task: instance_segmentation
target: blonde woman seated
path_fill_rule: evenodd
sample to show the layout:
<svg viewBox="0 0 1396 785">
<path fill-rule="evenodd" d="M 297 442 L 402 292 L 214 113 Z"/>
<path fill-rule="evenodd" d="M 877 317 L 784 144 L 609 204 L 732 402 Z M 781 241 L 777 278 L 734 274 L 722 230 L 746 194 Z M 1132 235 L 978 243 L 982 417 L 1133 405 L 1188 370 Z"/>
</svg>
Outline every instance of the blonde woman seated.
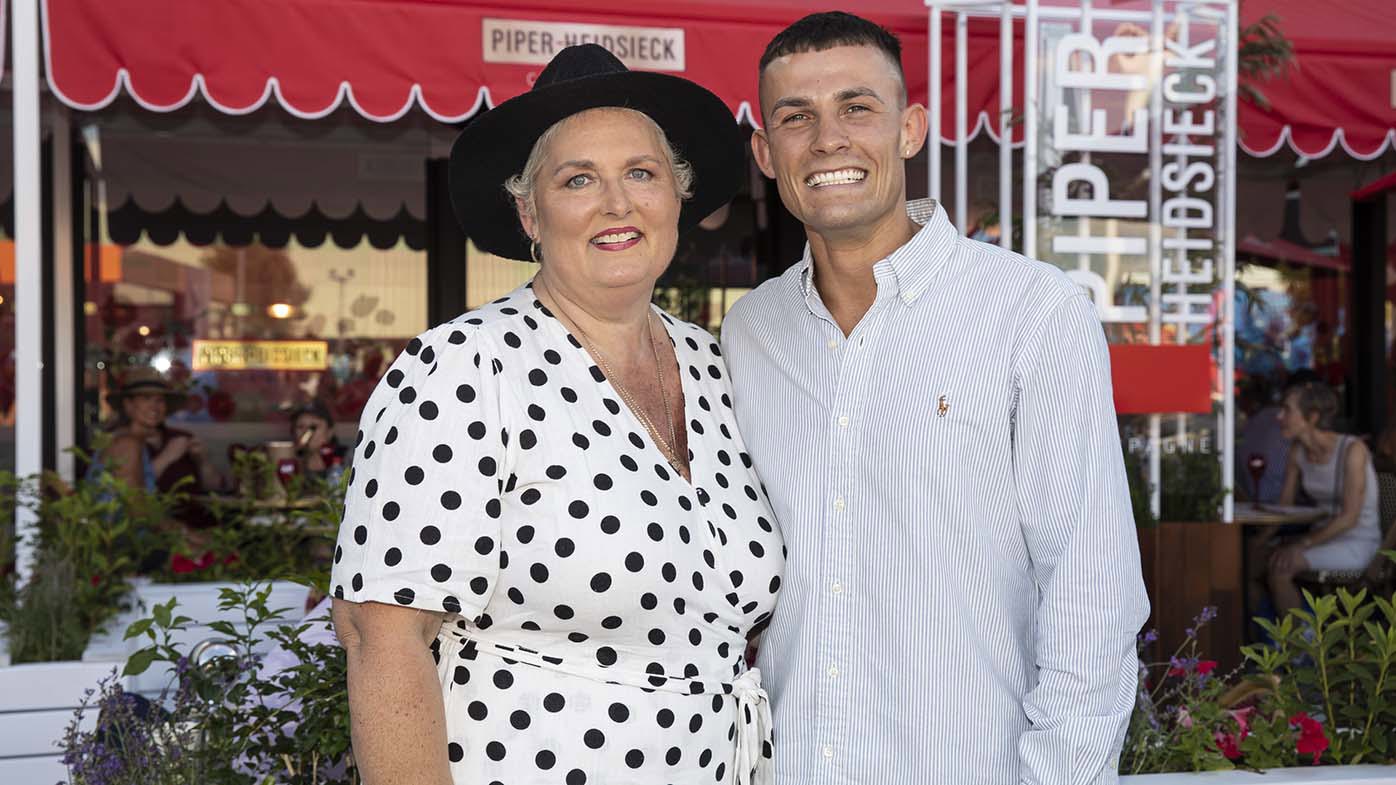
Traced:
<svg viewBox="0 0 1396 785">
<path fill-rule="evenodd" d="M 1294 504 L 1300 487 L 1320 507 L 1330 510 L 1329 518 L 1314 525 L 1307 534 L 1278 548 L 1270 557 L 1268 583 L 1278 612 L 1282 614 L 1301 605 L 1301 597 L 1294 578 L 1308 570 L 1363 571 L 1370 565 L 1382 539 L 1378 511 L 1378 488 L 1370 452 L 1360 439 L 1331 430 L 1339 406 L 1335 391 L 1321 382 L 1311 381 L 1287 388 L 1279 416 L 1283 436 L 1293 441 L 1279 503 L 1283 505 Z"/>
</svg>

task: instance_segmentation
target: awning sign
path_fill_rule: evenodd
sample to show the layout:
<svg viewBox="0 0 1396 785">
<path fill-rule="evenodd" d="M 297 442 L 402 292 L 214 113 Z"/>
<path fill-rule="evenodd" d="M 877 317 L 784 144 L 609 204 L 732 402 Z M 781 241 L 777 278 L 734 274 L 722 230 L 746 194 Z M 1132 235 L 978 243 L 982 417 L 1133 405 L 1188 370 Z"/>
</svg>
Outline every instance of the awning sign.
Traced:
<svg viewBox="0 0 1396 785">
<path fill-rule="evenodd" d="M 540 21 L 485 18 L 482 22 L 484 62 L 545 66 L 560 49 L 573 45 L 595 43 L 609 50 L 629 68 L 656 71 L 681 72 L 685 70 L 684 34 L 683 28 L 658 28 L 567 23 Z"/>
<path fill-rule="evenodd" d="M 194 371 L 238 371 L 245 370 L 320 371 L 328 368 L 328 347 L 326 341 L 304 340 L 231 341 L 221 340 L 194 340 L 192 346 Z"/>
</svg>

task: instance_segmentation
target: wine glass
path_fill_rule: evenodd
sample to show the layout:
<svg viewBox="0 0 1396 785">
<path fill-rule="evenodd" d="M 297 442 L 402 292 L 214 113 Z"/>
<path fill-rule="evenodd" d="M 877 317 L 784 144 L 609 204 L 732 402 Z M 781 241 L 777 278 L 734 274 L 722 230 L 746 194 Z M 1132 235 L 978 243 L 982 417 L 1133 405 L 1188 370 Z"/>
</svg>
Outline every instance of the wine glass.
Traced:
<svg viewBox="0 0 1396 785">
<path fill-rule="evenodd" d="M 1267 463 L 1263 455 L 1256 453 L 1252 453 L 1248 456 L 1247 467 L 1252 480 L 1252 491 L 1256 508 L 1260 508 L 1260 498 L 1261 480 L 1265 472 Z"/>
</svg>

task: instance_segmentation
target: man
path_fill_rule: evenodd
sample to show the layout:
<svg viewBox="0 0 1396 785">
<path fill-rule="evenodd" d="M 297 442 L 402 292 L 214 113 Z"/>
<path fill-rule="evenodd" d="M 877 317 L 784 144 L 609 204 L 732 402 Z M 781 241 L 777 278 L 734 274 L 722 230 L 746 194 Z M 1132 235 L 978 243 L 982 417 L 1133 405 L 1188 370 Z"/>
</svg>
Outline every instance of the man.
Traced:
<svg viewBox="0 0 1396 785">
<path fill-rule="evenodd" d="M 800 263 L 738 302 L 723 332 L 741 430 L 781 522 L 789 553 L 784 591 L 758 656 L 775 708 L 777 781 L 783 785 L 1059 784 L 1111 782 L 1136 688 L 1135 636 L 1148 614 L 1110 389 L 1106 344 L 1090 300 L 1055 267 L 960 237 L 937 206 L 921 227 L 906 214 L 905 162 L 918 152 L 927 133 L 925 108 L 908 104 L 897 39 L 876 25 L 840 12 L 802 18 L 772 41 L 761 61 L 760 91 L 764 128 L 752 137 L 756 161 L 806 228 L 808 247 Z"/>
</svg>

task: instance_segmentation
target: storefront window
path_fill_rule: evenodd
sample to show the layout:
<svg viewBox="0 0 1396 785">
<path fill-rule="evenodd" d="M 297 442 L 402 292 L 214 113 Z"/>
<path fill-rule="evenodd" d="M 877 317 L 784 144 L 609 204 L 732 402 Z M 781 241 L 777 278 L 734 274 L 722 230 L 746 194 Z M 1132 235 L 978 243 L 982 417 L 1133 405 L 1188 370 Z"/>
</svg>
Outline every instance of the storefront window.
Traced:
<svg viewBox="0 0 1396 785">
<path fill-rule="evenodd" d="M 360 413 L 382 373 L 411 338 L 426 328 L 426 254 L 401 245 L 382 251 L 365 244 L 346 251 L 329 242 L 311 249 L 292 242 L 282 249 L 259 245 L 198 247 L 181 240 L 165 246 L 144 241 L 128 246 L 108 245 L 89 268 L 84 305 L 86 342 L 85 385 L 88 434 L 102 431 L 118 418 L 107 397 L 127 371 L 151 366 L 191 393 L 185 406 L 167 419 L 169 424 L 199 437 L 218 466 L 227 472 L 231 448 L 291 438 L 287 414 L 296 405 L 319 400 L 333 413 L 340 441 L 351 445 Z"/>
</svg>

